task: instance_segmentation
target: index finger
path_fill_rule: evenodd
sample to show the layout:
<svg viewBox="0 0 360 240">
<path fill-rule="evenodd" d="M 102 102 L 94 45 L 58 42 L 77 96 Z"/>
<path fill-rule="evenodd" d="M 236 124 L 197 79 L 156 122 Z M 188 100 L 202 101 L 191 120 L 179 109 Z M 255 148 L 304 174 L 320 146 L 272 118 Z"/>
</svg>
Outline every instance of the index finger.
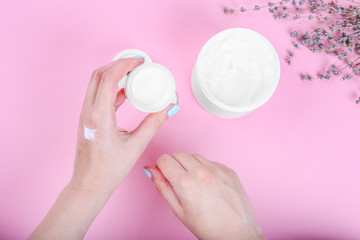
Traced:
<svg viewBox="0 0 360 240">
<path fill-rule="evenodd" d="M 172 186 L 176 185 L 179 176 L 184 174 L 187 172 L 186 171 L 182 165 L 174 158 L 170 155 L 164 154 L 158 159 L 156 164 L 159 169 Z"/>
<path fill-rule="evenodd" d="M 118 82 L 129 72 L 144 62 L 144 58 L 122 58 L 124 59 L 119 59 L 116 63 L 104 71 L 101 77 L 98 90 L 96 96 L 94 106 L 99 109 L 104 110 L 107 112 L 114 112 L 114 105 L 116 97 L 118 90 Z"/>
<path fill-rule="evenodd" d="M 94 70 L 90 79 L 86 92 L 83 105 L 85 108 L 89 108 L 92 107 L 95 101 L 96 96 L 100 81 L 102 74 L 105 70 L 117 63 L 114 61 Z"/>
</svg>

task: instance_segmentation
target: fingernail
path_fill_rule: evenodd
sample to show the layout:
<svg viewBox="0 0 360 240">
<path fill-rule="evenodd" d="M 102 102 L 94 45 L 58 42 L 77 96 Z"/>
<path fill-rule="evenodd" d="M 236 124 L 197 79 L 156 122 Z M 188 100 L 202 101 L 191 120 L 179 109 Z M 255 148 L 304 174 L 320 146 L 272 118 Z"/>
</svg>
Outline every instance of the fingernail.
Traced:
<svg viewBox="0 0 360 240">
<path fill-rule="evenodd" d="M 170 117 L 172 116 L 179 111 L 180 108 L 179 105 L 175 105 L 169 109 L 167 113 L 169 118 Z"/>
<path fill-rule="evenodd" d="M 146 175 L 150 178 L 152 178 L 152 174 L 146 169 L 144 168 L 142 169 Z"/>
<path fill-rule="evenodd" d="M 132 58 L 139 59 L 143 59 L 145 57 L 141 56 L 136 56 Z"/>
</svg>

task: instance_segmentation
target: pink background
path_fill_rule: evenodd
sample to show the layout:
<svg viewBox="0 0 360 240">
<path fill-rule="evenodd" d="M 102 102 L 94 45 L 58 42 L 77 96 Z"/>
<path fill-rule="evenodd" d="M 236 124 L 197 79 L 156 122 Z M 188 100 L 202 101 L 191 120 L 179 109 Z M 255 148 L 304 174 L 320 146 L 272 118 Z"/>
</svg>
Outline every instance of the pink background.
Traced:
<svg viewBox="0 0 360 240">
<path fill-rule="evenodd" d="M 267 11 L 225 17 L 222 11 L 224 5 L 240 7 L 240 1 L 221 0 L 185 1 L 148 0 L 136 1 L 64 1 L 21 1 L 11 0 L 2 3 L 0 9 L 1 44 L 0 49 L 1 82 L 0 93 L 0 239 L 25 239 L 39 223 L 71 176 L 75 150 L 78 117 L 89 78 L 93 69 L 110 61 L 118 52 L 128 48 L 138 48 L 148 53 L 152 59 L 168 67 L 176 79 L 181 109 L 161 130 L 140 159 L 130 175 L 115 193 L 90 228 L 85 239 L 196 239 L 176 218 L 141 169 L 145 164 L 153 164 L 161 154 L 181 150 L 200 153 L 212 160 L 220 162 L 236 170 L 247 191 L 264 234 L 270 239 L 360 239 L 360 159 L 359 154 L 360 106 L 353 103 L 360 93 L 359 79 L 304 82 L 298 78 L 302 71 L 313 73 L 330 60 L 306 51 L 297 52 L 290 67 L 283 60 L 291 46 L 288 34 L 291 29 L 304 26 L 298 23 L 274 21 Z M 269 102 L 254 112 L 242 118 L 226 120 L 213 116 L 202 109 L 193 96 L 190 85 L 191 71 L 201 47 L 212 36 L 220 31 L 232 27 L 245 27 L 259 32 L 272 42 L 281 60 L 282 75 L 277 90 Z M 119 125 L 128 129 L 134 128 L 145 115 L 126 103 L 118 112 Z"/>
</svg>

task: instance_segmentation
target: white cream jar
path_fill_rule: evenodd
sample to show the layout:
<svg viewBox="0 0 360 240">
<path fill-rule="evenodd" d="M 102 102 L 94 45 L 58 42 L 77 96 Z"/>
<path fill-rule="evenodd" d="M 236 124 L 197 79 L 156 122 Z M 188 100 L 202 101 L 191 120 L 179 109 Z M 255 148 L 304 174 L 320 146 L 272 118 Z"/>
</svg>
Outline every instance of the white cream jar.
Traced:
<svg viewBox="0 0 360 240">
<path fill-rule="evenodd" d="M 202 47 L 192 73 L 192 86 L 193 92 L 198 102 L 209 112 L 217 116 L 224 118 L 236 118 L 252 111 L 264 104 L 273 94 L 277 86 L 280 76 L 280 66 L 279 59 L 275 50 L 269 41 L 261 35 L 251 30 L 242 28 L 233 28 L 222 31 L 214 36 Z"/>
<path fill-rule="evenodd" d="M 165 108 L 171 103 L 177 103 L 178 100 L 176 92 L 175 79 L 169 70 L 160 64 L 154 63 L 146 53 L 136 49 L 128 49 L 121 52 L 113 59 L 115 60 L 122 58 L 129 58 L 137 56 L 144 56 L 145 63 L 137 67 L 126 76 L 118 82 L 119 88 L 124 87 L 126 96 L 130 103 L 139 110 L 150 113 L 160 111 Z"/>
</svg>

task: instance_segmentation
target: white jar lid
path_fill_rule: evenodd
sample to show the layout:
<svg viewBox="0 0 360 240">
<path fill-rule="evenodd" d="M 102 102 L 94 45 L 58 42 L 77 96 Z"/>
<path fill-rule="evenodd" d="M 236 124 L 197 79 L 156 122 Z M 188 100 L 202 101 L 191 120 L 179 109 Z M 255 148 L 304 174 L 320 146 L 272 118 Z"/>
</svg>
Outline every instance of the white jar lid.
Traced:
<svg viewBox="0 0 360 240">
<path fill-rule="evenodd" d="M 156 63 L 144 63 L 136 68 L 128 75 L 125 92 L 128 100 L 134 107 L 142 111 L 147 112 L 156 112 L 160 111 L 165 108 L 171 103 L 177 100 L 175 89 L 175 80 L 173 76 L 169 70 L 160 64 Z"/>
</svg>

